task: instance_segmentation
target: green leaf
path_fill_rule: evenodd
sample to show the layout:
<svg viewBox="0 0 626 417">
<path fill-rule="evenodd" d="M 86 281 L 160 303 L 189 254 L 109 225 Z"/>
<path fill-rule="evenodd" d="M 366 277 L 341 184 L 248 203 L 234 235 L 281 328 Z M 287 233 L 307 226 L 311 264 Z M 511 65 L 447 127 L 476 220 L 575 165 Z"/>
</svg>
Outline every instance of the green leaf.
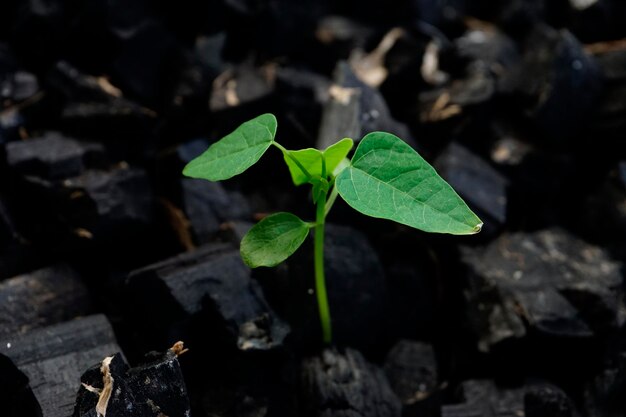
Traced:
<svg viewBox="0 0 626 417">
<path fill-rule="evenodd" d="M 295 162 L 291 159 L 296 158 L 312 177 L 324 177 L 334 172 L 353 147 L 353 139 L 345 138 L 332 145 L 322 152 L 316 149 L 310 148 L 294 151 L 289 151 L 283 152 L 283 156 L 286 162 L 295 185 L 301 185 L 311 181 Z M 325 176 L 323 170 L 322 158 L 325 159 L 326 167 Z"/>
<path fill-rule="evenodd" d="M 316 205 L 320 199 L 325 197 L 329 190 L 330 184 L 325 178 L 317 177 L 311 181 L 313 186 L 312 191 L 313 201 Z"/>
<path fill-rule="evenodd" d="M 399 138 L 391 134 L 382 132 L 374 132 L 365 136 L 359 145 L 352 160 L 351 166 L 343 170 L 336 179 L 336 186 L 339 194 L 348 204 L 361 213 L 374 217 L 392 220 L 428 232 L 456 234 L 473 234 L 479 232 L 482 226 L 482 222 L 456 193 L 417 152 Z"/>
<path fill-rule="evenodd" d="M 249 267 L 254 268 L 262 266 L 272 267 L 277 265 L 293 254 L 301 245 L 309 233 L 310 225 L 291 213 L 283 212 L 270 215 L 251 228 L 241 241 L 240 251 L 243 260 Z"/>
<path fill-rule="evenodd" d="M 277 130 L 277 122 L 273 114 L 264 114 L 242 124 L 231 133 L 212 145 L 202 154 L 187 164 L 183 170 L 183 174 L 190 177 L 218 181 L 230 178 L 243 172 L 258 161 L 272 143 Z"/>
</svg>

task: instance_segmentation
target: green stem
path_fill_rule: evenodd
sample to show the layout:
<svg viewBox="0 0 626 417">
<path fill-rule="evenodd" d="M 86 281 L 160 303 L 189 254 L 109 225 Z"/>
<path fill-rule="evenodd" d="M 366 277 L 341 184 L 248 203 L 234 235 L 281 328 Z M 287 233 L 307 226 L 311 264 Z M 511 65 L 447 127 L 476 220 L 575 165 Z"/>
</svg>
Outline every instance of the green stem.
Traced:
<svg viewBox="0 0 626 417">
<path fill-rule="evenodd" d="M 338 195 L 338 191 L 334 185 L 331 185 L 332 189 L 331 190 L 330 195 L 327 200 L 325 206 L 325 215 L 326 217 L 329 213 Z"/>
<path fill-rule="evenodd" d="M 315 282 L 316 292 L 321 326 L 324 344 L 330 344 L 332 339 L 331 320 L 325 281 L 324 264 L 324 242 L 325 214 L 326 198 L 320 198 L 316 206 L 316 224 L 314 234 L 314 260 Z"/>
</svg>

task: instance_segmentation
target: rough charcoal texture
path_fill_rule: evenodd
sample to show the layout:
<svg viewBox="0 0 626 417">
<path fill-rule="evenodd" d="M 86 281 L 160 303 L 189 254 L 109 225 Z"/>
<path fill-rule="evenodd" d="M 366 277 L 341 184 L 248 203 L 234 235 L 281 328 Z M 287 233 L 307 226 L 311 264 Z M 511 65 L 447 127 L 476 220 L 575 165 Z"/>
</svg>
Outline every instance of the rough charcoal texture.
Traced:
<svg viewBox="0 0 626 417">
<path fill-rule="evenodd" d="M 469 268 L 466 296 L 469 318 L 474 327 L 481 349 L 488 350 L 497 343 L 525 336 L 528 330 L 555 337 L 569 337 L 586 338 L 616 326 L 617 313 L 623 280 L 618 263 L 614 262 L 603 249 L 586 243 L 559 229 L 550 229 L 532 233 L 505 234 L 484 248 L 463 248 L 463 259 Z"/>
<path fill-rule="evenodd" d="M 29 385 L 28 377 L 15 366 L 9 357 L 0 353 L 0 408 L 3 413 L 2 415 L 8 417 L 42 417 L 41 409 Z"/>
<path fill-rule="evenodd" d="M 354 73 L 347 62 L 339 62 L 333 75 L 334 89 L 329 90 L 330 97 L 324 108 L 316 146 L 323 150 L 341 138 L 348 137 L 358 141 L 367 133 L 374 131 L 387 131 L 396 135 L 407 141 L 411 140 L 411 135 L 405 125 L 393 119 L 382 95 L 375 89 L 362 82 Z M 333 90 L 338 92 L 333 94 Z"/>
<path fill-rule="evenodd" d="M 44 417 L 66 417 L 72 414 L 76 395 L 80 385 L 80 375 L 90 366 L 108 356 L 120 351 L 110 324 L 104 315 L 92 315 L 39 329 L 20 335 L 6 337 L 0 340 L 0 353 L 9 357 L 12 361 L 28 378 L 34 394 L 41 407 Z"/>
<path fill-rule="evenodd" d="M 302 385 L 301 400 L 303 408 L 301 415 L 311 417 L 364 417 L 368 416 L 377 417 L 401 417 L 401 405 L 400 401 L 391 389 L 387 380 L 382 370 L 367 362 L 358 351 L 347 348 L 343 354 L 333 349 L 327 349 L 322 352 L 320 356 L 304 360 L 301 373 Z"/>
<path fill-rule="evenodd" d="M 117 353 L 113 356 L 105 370 L 102 364 L 98 364 L 85 372 L 80 379 L 82 384 L 78 392 L 73 417 L 94 417 L 98 415 L 96 407 L 101 396 L 87 389 L 85 385 L 102 390 L 105 386 L 104 382 L 109 376 L 113 379 L 110 385 L 111 391 L 105 410 L 107 416 L 114 417 L 160 417 L 164 416 L 175 417 L 189 417 L 191 414 L 187 391 L 176 353 L 171 349 L 163 353 L 155 353 L 147 355 L 143 364 L 129 369 L 121 354 Z"/>
<path fill-rule="evenodd" d="M 127 287 L 130 303 L 129 308 L 150 332 L 161 336 L 165 343 L 173 343 L 177 340 L 183 340 L 193 331 L 204 332 L 210 323 L 218 328 L 213 329 L 215 339 L 237 347 L 241 350 L 270 350 L 281 346 L 289 330 L 288 326 L 276 316 L 267 304 L 257 283 L 250 278 L 250 271 L 242 262 L 239 251 L 226 244 L 211 244 L 200 247 L 196 250 L 132 272 L 128 279 Z M 200 328 L 193 328 L 195 321 Z"/>
<path fill-rule="evenodd" d="M 525 417 L 573 417 L 578 415 L 575 410 L 573 402 L 562 390 L 555 386 L 548 384 L 543 384 L 530 387 L 526 392 L 524 399 Z"/>
<path fill-rule="evenodd" d="M 78 316 L 89 314 L 93 309 L 92 302 L 87 290 L 76 271 L 64 264 L 59 264 L 5 280 L 0 282 L 0 338 L 16 336 L 27 332 L 33 329 L 69 320 Z"/>
<path fill-rule="evenodd" d="M 247 200 L 239 193 L 226 191 L 222 184 L 200 180 L 187 178 L 182 180 L 182 187 L 184 211 L 189 221 L 191 230 L 197 243 L 201 244 L 208 243 L 215 238 L 222 224 L 227 221 L 250 219 L 252 215 Z"/>
<path fill-rule="evenodd" d="M 434 349 L 430 344 L 408 340 L 401 340 L 392 347 L 385 360 L 384 370 L 391 387 L 403 404 L 403 416 L 407 417 L 414 416 L 439 416 L 441 412 L 441 397 L 438 387 L 438 377 L 437 366 Z"/>
<path fill-rule="evenodd" d="M 486 380 L 469 380 L 462 382 L 457 391 L 457 398 L 460 402 L 459 404 L 447 405 L 443 405 L 441 416 L 444 417 L 493 417 L 524 416 L 524 388 L 505 388 L 497 387 L 492 381 Z"/>
<path fill-rule="evenodd" d="M 50 132 L 43 136 L 23 141 L 9 143 L 6 148 L 8 165 L 14 172 L 24 175 L 34 175 L 42 178 L 53 179 L 65 178 L 80 175 L 88 165 L 96 165 L 98 161 L 104 159 L 104 148 L 98 143 L 82 143 L 74 139 L 65 137 L 55 132 Z"/>
</svg>

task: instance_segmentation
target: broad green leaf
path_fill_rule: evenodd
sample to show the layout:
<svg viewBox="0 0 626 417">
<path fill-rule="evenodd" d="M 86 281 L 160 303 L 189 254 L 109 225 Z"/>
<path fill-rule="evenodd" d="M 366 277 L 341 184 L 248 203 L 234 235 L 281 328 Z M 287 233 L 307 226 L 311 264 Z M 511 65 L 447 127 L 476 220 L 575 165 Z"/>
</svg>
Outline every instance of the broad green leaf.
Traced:
<svg viewBox="0 0 626 417">
<path fill-rule="evenodd" d="M 277 265 L 293 254 L 301 245 L 309 233 L 310 225 L 291 213 L 283 212 L 270 215 L 251 228 L 241 241 L 240 251 L 243 260 L 249 267 L 254 268 L 262 266 L 272 267 Z"/>
<path fill-rule="evenodd" d="M 345 138 L 332 145 L 322 152 L 316 149 L 310 148 L 294 151 L 286 151 L 289 153 L 282 152 L 295 185 L 301 185 L 311 181 L 291 158 L 296 158 L 312 177 L 319 177 L 323 176 L 322 169 L 322 157 L 324 157 L 326 164 L 326 174 L 332 174 L 353 147 L 353 139 Z"/>
<path fill-rule="evenodd" d="M 381 132 L 374 132 L 365 136 L 359 145 L 352 160 L 351 166 L 343 170 L 336 179 L 336 186 L 339 194 L 348 204 L 361 213 L 374 217 L 392 220 L 428 232 L 456 234 L 473 234 L 479 232 L 482 226 L 482 222 L 456 193 L 417 152 L 404 142 L 392 134 Z"/>
<path fill-rule="evenodd" d="M 276 132 L 277 122 L 273 114 L 264 114 L 242 124 L 231 133 L 212 145 L 202 154 L 187 164 L 183 170 L 183 174 L 190 177 L 218 181 L 230 178 L 243 172 L 258 161 L 272 143 Z"/>
</svg>

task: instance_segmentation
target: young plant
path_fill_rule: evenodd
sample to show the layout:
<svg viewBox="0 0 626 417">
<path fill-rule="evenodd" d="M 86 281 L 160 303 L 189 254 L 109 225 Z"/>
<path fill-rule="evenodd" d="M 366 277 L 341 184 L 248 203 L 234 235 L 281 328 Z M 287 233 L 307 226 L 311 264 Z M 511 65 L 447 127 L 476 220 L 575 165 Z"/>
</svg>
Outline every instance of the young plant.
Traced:
<svg viewBox="0 0 626 417">
<path fill-rule="evenodd" d="M 351 160 L 346 158 L 353 146 L 353 139 L 345 138 L 323 150 L 312 149 L 288 150 L 275 141 L 277 122 L 273 114 L 264 114 L 240 125 L 237 129 L 209 147 L 205 152 L 187 164 L 183 171 L 186 176 L 214 181 L 225 180 L 243 172 L 258 161 L 268 148 L 274 146 L 281 151 L 295 186 L 309 184 L 312 188 L 312 199 L 316 209 L 315 221 L 307 222 L 288 212 L 279 212 L 266 217 L 250 229 L 241 242 L 240 250 L 243 261 L 250 267 L 275 266 L 284 261 L 298 249 L 313 228 L 314 232 L 314 260 L 315 288 L 324 343 L 330 343 L 332 338 L 331 323 L 324 272 L 324 230 L 326 218 L 338 195 L 357 211 L 373 217 L 387 219 L 428 232 L 464 235 L 477 233 L 481 230 L 482 222 L 455 192 L 418 153 L 402 140 L 390 133 L 374 132 L 367 134 L 360 142 Z"/>
</svg>

